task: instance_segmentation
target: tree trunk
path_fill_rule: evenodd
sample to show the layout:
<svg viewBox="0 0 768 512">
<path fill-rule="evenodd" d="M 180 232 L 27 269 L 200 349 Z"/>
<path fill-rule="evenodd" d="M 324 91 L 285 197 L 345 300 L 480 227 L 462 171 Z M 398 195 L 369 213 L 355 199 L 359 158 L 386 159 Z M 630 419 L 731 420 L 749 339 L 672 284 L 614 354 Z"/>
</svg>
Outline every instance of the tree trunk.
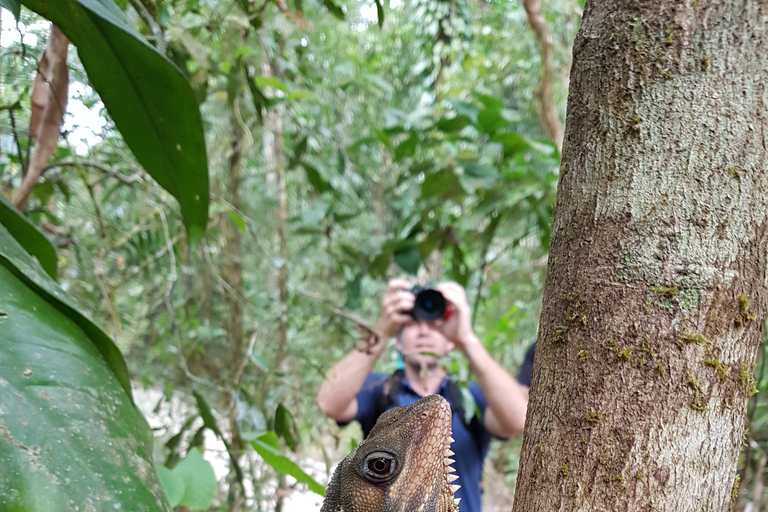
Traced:
<svg viewBox="0 0 768 512">
<path fill-rule="evenodd" d="M 227 382 L 232 389 L 229 417 L 230 439 L 230 454 L 232 461 L 228 478 L 229 483 L 228 508 L 230 512 L 245 510 L 245 498 L 243 484 L 238 466 L 243 452 L 243 445 L 237 421 L 236 395 L 239 383 L 234 381 L 236 374 L 235 368 L 240 368 L 245 357 L 245 335 L 243 327 L 243 298 L 242 237 L 239 229 L 233 222 L 225 221 L 222 226 L 222 238 L 223 258 L 221 267 L 222 279 L 229 285 L 223 297 L 227 312 L 226 325 L 231 374 L 227 374 Z M 236 212 L 241 210 L 241 192 L 244 130 L 239 112 L 239 93 L 242 81 L 238 74 L 232 73 L 228 79 L 228 103 L 231 132 L 230 151 L 226 180 L 227 199 Z"/>
<path fill-rule="evenodd" d="M 561 173 L 528 416 L 514 511 L 722 511 L 731 508 L 748 396 L 755 391 L 753 372 L 767 304 L 768 224 L 767 130 L 768 38 L 768 4 L 755 0 L 701 0 L 688 2 L 589 0 L 575 45 Z"/>
</svg>

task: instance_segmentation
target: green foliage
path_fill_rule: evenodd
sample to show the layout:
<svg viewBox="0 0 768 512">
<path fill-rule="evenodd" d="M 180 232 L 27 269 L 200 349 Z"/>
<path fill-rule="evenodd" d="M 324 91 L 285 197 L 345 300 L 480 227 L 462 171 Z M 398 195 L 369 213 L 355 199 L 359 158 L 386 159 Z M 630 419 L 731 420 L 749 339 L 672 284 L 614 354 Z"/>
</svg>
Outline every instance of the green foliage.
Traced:
<svg viewBox="0 0 768 512">
<path fill-rule="evenodd" d="M 131 489 L 131 510 L 144 511 L 168 510 L 153 468 L 150 432 L 113 370 L 104 361 L 91 336 L 82 326 L 82 319 L 32 282 L 37 276 L 25 276 L 25 268 L 14 267 L 5 255 L 0 269 L 0 287 L 5 291 L 0 323 L 3 356 L 0 362 L 3 384 L 0 392 L 2 433 L 0 437 L 0 495 L 3 508 L 10 510 L 71 510 L 74 504 L 87 504 L 99 508 L 120 507 L 126 503 L 120 490 Z M 4 232 L 2 246 L 13 245 L 13 240 Z"/>
<path fill-rule="evenodd" d="M 280 453 L 277 434 L 273 432 L 263 432 L 261 433 L 247 433 L 243 434 L 243 439 L 250 441 L 253 448 L 266 463 L 280 473 L 291 476 L 298 481 L 308 485 L 309 490 L 323 497 L 325 493 L 325 487 L 318 483 L 287 457 Z"/>
<path fill-rule="evenodd" d="M 64 0 L 56 2 L 37 0 L 23 0 L 25 5 L 58 25 L 75 46 L 90 81 L 101 97 L 117 127 L 137 159 L 154 179 L 178 200 L 190 240 L 194 242 L 200 239 L 205 231 L 208 218 L 208 178 L 207 159 L 200 115 L 194 94 L 186 79 L 172 63 L 135 33 L 119 7 L 110 0 Z"/>
<path fill-rule="evenodd" d="M 0 0 L 0 6 L 8 10 L 13 14 L 15 19 L 18 20 L 20 17 L 20 4 L 18 0 Z"/>
<path fill-rule="evenodd" d="M 170 477 L 164 487 L 172 506 L 185 506 L 192 510 L 207 510 L 211 505 L 216 491 L 217 481 L 213 468 L 210 463 L 203 458 L 201 452 L 194 447 L 180 463 L 170 471 Z M 177 501 L 171 500 L 171 497 L 179 496 Z M 179 486 L 183 492 L 179 494 Z"/>
<path fill-rule="evenodd" d="M 25 251 L 36 258 L 40 265 L 51 278 L 55 279 L 57 263 L 55 250 L 49 240 L 47 240 L 42 232 L 6 200 L 0 195 L 0 225 L 4 226 L 12 237 L 22 246 Z"/>
</svg>

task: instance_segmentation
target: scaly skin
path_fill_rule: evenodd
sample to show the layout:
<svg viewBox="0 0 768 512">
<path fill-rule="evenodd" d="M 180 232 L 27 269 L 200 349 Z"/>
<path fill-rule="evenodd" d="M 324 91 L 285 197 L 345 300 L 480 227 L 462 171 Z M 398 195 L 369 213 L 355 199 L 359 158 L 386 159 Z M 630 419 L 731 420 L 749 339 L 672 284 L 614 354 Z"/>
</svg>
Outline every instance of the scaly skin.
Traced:
<svg viewBox="0 0 768 512">
<path fill-rule="evenodd" d="M 448 402 L 439 395 L 430 395 L 407 407 L 392 409 L 382 414 L 366 440 L 360 443 L 338 466 L 327 489 L 325 500 L 321 512 L 458 512 L 458 499 L 454 499 L 454 491 L 460 486 L 451 484 L 457 477 L 453 472 L 450 446 L 453 441 L 451 434 L 452 413 Z"/>
</svg>

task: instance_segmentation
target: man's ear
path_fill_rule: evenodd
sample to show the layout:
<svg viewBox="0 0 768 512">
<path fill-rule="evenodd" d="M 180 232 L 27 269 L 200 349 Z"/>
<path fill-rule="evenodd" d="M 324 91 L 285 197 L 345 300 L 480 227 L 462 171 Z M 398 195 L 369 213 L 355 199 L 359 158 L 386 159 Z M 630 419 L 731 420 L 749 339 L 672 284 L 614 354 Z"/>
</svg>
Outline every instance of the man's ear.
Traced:
<svg viewBox="0 0 768 512">
<path fill-rule="evenodd" d="M 447 344 L 447 352 L 453 351 L 455 347 L 455 343 L 451 341 L 448 341 Z"/>
</svg>

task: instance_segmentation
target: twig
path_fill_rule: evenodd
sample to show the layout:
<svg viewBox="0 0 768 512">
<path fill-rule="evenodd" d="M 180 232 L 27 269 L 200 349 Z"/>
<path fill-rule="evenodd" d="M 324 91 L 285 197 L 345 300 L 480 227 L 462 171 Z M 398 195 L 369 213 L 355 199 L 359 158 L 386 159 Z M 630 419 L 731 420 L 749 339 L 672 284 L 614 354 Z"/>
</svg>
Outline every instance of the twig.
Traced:
<svg viewBox="0 0 768 512">
<path fill-rule="evenodd" d="M 176 344 L 178 349 L 181 366 L 187 378 L 196 383 L 213 388 L 221 392 L 228 393 L 228 389 L 196 376 L 190 370 L 186 360 L 179 336 L 177 319 L 170 298 L 174 284 L 177 278 L 176 262 L 175 255 L 173 248 L 174 242 L 171 240 L 165 213 L 160 205 L 152 202 L 150 206 L 154 207 L 160 217 L 166 244 L 166 251 L 169 255 L 170 272 L 164 294 L 163 300 L 171 320 L 171 337 Z"/>
<path fill-rule="evenodd" d="M 307 297 L 323 302 L 326 307 L 338 315 L 352 321 L 361 328 L 371 333 L 376 333 L 375 327 L 366 320 L 346 308 L 338 306 L 322 295 L 304 290 L 293 288 L 294 292 Z"/>
<path fill-rule="evenodd" d="M 18 131 L 16 125 L 14 111 L 12 108 L 9 112 L 13 136 L 17 149 L 19 160 L 21 164 L 22 170 L 22 177 L 26 174 L 27 166 L 23 152 L 18 135 Z"/>
</svg>

